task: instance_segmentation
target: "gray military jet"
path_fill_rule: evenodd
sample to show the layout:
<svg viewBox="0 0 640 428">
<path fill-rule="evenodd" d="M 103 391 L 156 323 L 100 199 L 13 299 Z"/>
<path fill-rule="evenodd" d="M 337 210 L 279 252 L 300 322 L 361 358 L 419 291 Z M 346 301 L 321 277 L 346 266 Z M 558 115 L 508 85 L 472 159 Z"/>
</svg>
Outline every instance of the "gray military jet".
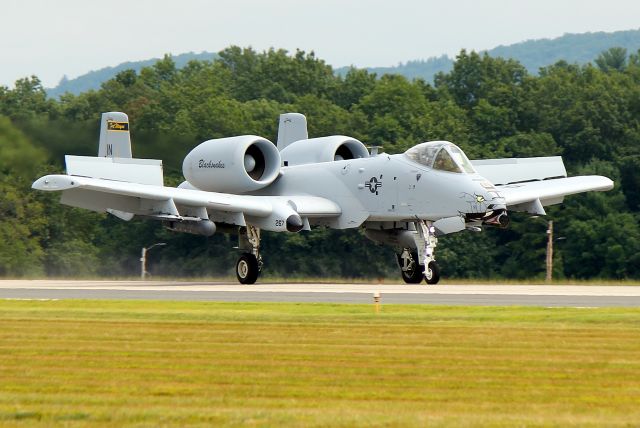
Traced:
<svg viewBox="0 0 640 428">
<path fill-rule="evenodd" d="M 183 161 L 183 174 L 186 179 L 178 188 L 164 186 L 161 161 L 132 158 L 128 116 L 120 112 L 102 113 L 98 157 L 65 156 L 67 175 L 47 175 L 34 182 L 33 189 L 62 192 L 61 203 L 99 212 L 106 212 L 127 221 L 136 216 L 158 220 L 171 230 L 209 236 L 218 231 L 237 233 L 242 252 L 236 264 L 237 279 L 245 285 L 257 281 L 263 265 L 260 249 L 260 230 L 295 233 L 318 226 L 342 229 L 363 227 L 366 237 L 394 247 L 403 280 L 408 283 L 437 283 L 441 272 L 434 258 L 438 236 L 468 229 L 478 231 L 484 226 L 508 227 L 508 211 L 521 211 L 536 215 L 545 215 L 545 206 L 562 203 L 564 196 L 589 191 L 605 191 L 613 188 L 613 181 L 603 176 L 568 177 L 561 157 L 550 157 L 470 161 L 459 147 L 447 141 L 432 141 L 416 145 L 402 154 L 391 155 L 368 149 L 357 139 L 339 135 L 308 139 L 306 118 L 297 112 L 280 115 L 277 145 L 262 137 L 247 135 L 208 140 L 195 147 Z"/>
</svg>

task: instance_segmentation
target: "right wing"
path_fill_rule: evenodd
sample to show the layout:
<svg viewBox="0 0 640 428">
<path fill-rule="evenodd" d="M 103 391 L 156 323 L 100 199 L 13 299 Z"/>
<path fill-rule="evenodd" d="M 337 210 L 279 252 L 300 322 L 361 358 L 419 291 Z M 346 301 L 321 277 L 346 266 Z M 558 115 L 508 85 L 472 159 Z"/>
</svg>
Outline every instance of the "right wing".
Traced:
<svg viewBox="0 0 640 428">
<path fill-rule="evenodd" d="M 129 182 L 69 175 L 48 175 L 37 180 L 31 187 L 38 190 L 62 192 L 61 203 L 100 212 L 109 212 L 126 220 L 134 215 L 151 217 L 162 220 L 192 221 L 205 220 L 219 221 L 244 226 L 246 221 L 267 230 L 280 231 L 284 230 L 279 219 L 286 218 L 294 212 L 303 218 L 336 217 L 341 214 L 341 209 L 336 203 L 324 198 L 312 196 L 261 196 L 228 194 Z"/>
</svg>

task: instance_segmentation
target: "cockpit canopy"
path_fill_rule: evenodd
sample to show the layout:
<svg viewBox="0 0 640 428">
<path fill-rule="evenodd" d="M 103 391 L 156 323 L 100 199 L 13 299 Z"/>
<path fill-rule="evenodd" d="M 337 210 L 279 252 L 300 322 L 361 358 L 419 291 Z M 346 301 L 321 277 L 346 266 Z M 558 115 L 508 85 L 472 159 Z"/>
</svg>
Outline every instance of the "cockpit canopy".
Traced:
<svg viewBox="0 0 640 428">
<path fill-rule="evenodd" d="M 467 173 L 471 174 L 476 172 L 471 163 L 462 150 L 452 143 L 445 141 L 433 141 L 416 145 L 405 152 L 406 156 L 413 161 L 433 169 L 438 170 L 455 173 Z"/>
</svg>

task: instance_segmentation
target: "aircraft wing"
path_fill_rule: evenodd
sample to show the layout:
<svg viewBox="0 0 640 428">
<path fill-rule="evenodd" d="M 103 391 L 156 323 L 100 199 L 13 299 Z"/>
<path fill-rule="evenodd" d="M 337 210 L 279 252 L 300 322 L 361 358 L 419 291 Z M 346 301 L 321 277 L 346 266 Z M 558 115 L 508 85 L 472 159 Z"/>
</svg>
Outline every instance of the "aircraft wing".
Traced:
<svg viewBox="0 0 640 428">
<path fill-rule="evenodd" d="M 604 191 L 611 190 L 614 185 L 613 181 L 606 177 L 600 176 L 577 176 L 525 182 L 496 186 L 501 195 L 505 198 L 505 202 L 509 210 L 518 211 L 524 211 L 532 214 L 543 215 L 545 214 L 543 207 L 550 205 L 561 203 L 565 196 L 590 191 Z"/>
<path fill-rule="evenodd" d="M 478 173 L 493 183 L 504 198 L 508 209 L 512 211 L 522 211 L 537 215 L 545 215 L 544 206 L 562 203 L 564 196 L 591 191 L 606 191 L 613 188 L 613 182 L 608 178 L 601 176 L 584 176 L 568 177 L 562 158 L 558 155 L 549 157 L 472 160 L 471 162 Z"/>
<path fill-rule="evenodd" d="M 228 194 L 181 188 L 177 188 L 104 179 L 67 175 L 49 175 L 39 179 L 31 185 L 34 189 L 48 191 L 62 191 L 61 203 L 100 212 L 106 211 L 125 219 L 134 215 L 141 215 L 171 220 L 196 219 L 206 219 L 217 220 L 234 224 L 244 225 L 244 216 L 255 219 L 268 219 L 277 214 L 286 215 L 294 212 L 303 217 L 335 217 L 341 215 L 341 209 L 336 203 L 324 198 L 304 195 L 296 196 L 261 196 Z M 274 230 L 267 223 L 265 229 Z"/>
</svg>

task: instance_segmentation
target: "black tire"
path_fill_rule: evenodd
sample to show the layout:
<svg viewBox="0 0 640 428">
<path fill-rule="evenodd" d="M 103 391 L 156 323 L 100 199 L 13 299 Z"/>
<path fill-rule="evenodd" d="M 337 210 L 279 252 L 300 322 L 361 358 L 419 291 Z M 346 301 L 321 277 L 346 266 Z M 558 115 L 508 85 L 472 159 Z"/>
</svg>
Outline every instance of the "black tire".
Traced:
<svg viewBox="0 0 640 428">
<path fill-rule="evenodd" d="M 236 264 L 236 274 L 238 281 L 242 284 L 254 284 L 260 274 L 258 261 L 254 255 L 250 253 L 243 253 L 239 258 Z"/>
<path fill-rule="evenodd" d="M 430 261 L 427 268 L 424 274 L 427 284 L 438 284 L 440 277 L 440 266 L 434 261 Z"/>
<path fill-rule="evenodd" d="M 412 257 L 414 261 L 414 268 L 410 270 L 406 271 L 402 271 L 402 259 L 400 255 L 396 255 L 398 264 L 400 267 L 401 275 L 404 282 L 408 284 L 416 284 L 422 282 L 423 278 L 423 266 L 417 263 L 418 257 L 417 253 L 412 253 Z"/>
</svg>

